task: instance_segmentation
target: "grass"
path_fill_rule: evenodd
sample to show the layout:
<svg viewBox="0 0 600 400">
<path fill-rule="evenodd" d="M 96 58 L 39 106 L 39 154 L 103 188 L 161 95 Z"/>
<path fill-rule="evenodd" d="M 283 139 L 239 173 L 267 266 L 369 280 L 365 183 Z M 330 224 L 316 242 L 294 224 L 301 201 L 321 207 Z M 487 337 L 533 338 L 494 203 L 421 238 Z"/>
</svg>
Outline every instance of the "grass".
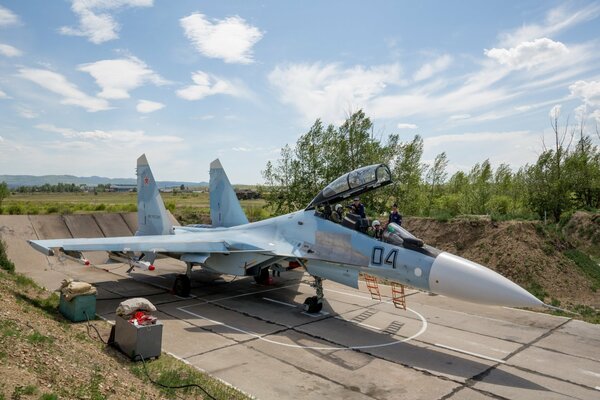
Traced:
<svg viewBox="0 0 600 400">
<path fill-rule="evenodd" d="M 150 361 L 146 361 L 146 365 L 148 373 L 153 379 L 161 384 L 168 386 L 178 386 L 190 384 L 196 384 L 202 387 L 215 398 L 220 399 L 248 399 L 245 395 L 235 389 L 216 380 L 188 365 L 182 363 L 170 356 L 163 354 L 160 358 Z M 174 398 L 179 395 L 184 394 L 187 396 L 199 397 L 204 395 L 203 391 L 196 387 L 191 387 L 182 389 L 160 389 L 167 398 Z M 149 381 L 144 371 L 144 367 L 143 363 L 139 362 L 131 367 L 132 372 L 143 380 Z"/>
<path fill-rule="evenodd" d="M 0 269 L 4 270 L 10 273 L 14 273 L 15 269 L 15 266 L 13 262 L 9 259 L 5 249 L 6 249 L 5 243 L 1 240 L 0 241 Z"/>
<path fill-rule="evenodd" d="M 53 343 L 54 339 L 48 336 L 46 336 L 37 331 L 34 331 L 34 332 L 26 337 L 26 340 L 33 344 L 49 344 Z"/>
<path fill-rule="evenodd" d="M 15 400 L 16 399 L 21 399 L 23 395 L 28 396 L 30 396 L 38 392 L 38 388 L 36 386 L 32 385 L 29 385 L 25 386 L 16 386 L 11 396 L 11 399 Z"/>
<path fill-rule="evenodd" d="M 59 399 L 58 395 L 57 395 L 53 393 L 46 393 L 39 397 L 39 400 L 57 400 Z"/>
<path fill-rule="evenodd" d="M 596 291 L 596 290 L 600 289 L 600 266 L 586 254 L 576 249 L 569 249 L 564 252 L 565 256 L 572 260 L 582 271 L 582 272 L 592 280 L 592 290 Z"/>
</svg>

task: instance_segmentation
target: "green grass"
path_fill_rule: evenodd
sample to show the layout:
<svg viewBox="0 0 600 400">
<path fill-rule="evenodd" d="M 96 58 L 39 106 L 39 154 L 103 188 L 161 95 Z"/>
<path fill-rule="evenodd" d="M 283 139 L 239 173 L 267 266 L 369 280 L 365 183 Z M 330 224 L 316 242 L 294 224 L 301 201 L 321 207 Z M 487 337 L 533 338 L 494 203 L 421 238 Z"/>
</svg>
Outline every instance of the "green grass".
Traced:
<svg viewBox="0 0 600 400">
<path fill-rule="evenodd" d="M 58 395 L 57 395 L 53 393 L 45 393 L 39 397 L 39 400 L 57 400 L 59 399 Z"/>
<path fill-rule="evenodd" d="M 565 256 L 574 261 L 577 266 L 582 270 L 582 272 L 592 280 L 592 290 L 596 291 L 596 290 L 600 289 L 600 266 L 586 254 L 576 249 L 569 249 L 564 252 Z"/>
<path fill-rule="evenodd" d="M 11 399 L 15 400 L 16 399 L 21 399 L 23 395 L 28 396 L 30 396 L 38 392 L 38 388 L 36 386 L 32 385 L 29 385 L 25 386 L 16 386 L 11 396 Z"/>
<path fill-rule="evenodd" d="M 211 395 L 218 399 L 248 399 L 245 395 L 238 391 L 214 379 L 190 366 L 180 362 L 172 357 L 163 354 L 160 358 L 150 361 L 146 361 L 148 373 L 154 380 L 164 385 L 171 386 L 177 386 L 189 384 L 196 384 L 201 386 Z M 199 397 L 203 395 L 202 391 L 195 387 L 181 389 L 161 389 L 162 393 L 168 398 L 174 398 L 183 394 L 190 396 Z M 133 373 L 142 379 L 148 381 L 142 362 L 138 362 L 131 367 Z"/>
<path fill-rule="evenodd" d="M 49 344 L 53 343 L 54 339 L 48 336 L 46 336 L 37 331 L 34 331 L 34 332 L 26 337 L 26 340 L 33 344 Z"/>
<path fill-rule="evenodd" d="M 549 295 L 539 283 L 535 281 L 531 281 L 527 286 L 527 291 L 528 291 L 536 297 L 542 301 Z"/>
<path fill-rule="evenodd" d="M 19 334 L 16 323 L 13 321 L 5 319 L 0 319 L 0 338 L 2 338 L 16 336 Z"/>
<path fill-rule="evenodd" d="M 99 368 L 96 367 L 91 374 L 89 382 L 86 384 L 82 384 L 77 392 L 77 398 L 84 398 L 94 400 L 103 400 L 107 398 L 101 393 L 100 389 L 100 385 L 103 381 L 104 378 L 101 374 Z"/>
</svg>

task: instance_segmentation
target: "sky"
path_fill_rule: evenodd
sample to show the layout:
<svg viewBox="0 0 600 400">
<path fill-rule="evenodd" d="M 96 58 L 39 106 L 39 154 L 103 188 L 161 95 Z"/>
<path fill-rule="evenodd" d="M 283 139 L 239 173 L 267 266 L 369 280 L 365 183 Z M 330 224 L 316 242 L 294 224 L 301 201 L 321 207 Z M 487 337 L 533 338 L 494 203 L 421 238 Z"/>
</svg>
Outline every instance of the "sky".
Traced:
<svg viewBox="0 0 600 400">
<path fill-rule="evenodd" d="M 424 138 L 424 163 L 445 151 L 449 160 L 448 171 L 466 170 L 488 158 L 494 167 L 506 162 L 514 168 L 534 162 L 551 136 L 550 116 L 558 115 L 561 123 L 579 124 L 600 143 L 595 131 L 600 124 L 600 2 L 576 1 L 320 1 L 62 0 L 0 0 L 0 174 L 69 174 L 81 176 L 135 177 L 135 159 L 145 152 L 158 180 L 206 181 L 210 162 L 219 157 L 233 183 L 263 183 L 261 173 L 268 160 L 276 160 L 283 145 L 292 144 L 317 120 L 338 125 L 351 113 L 362 108 L 374 123 L 374 134 L 383 138 L 396 133 L 404 143 L 418 134 Z"/>
</svg>

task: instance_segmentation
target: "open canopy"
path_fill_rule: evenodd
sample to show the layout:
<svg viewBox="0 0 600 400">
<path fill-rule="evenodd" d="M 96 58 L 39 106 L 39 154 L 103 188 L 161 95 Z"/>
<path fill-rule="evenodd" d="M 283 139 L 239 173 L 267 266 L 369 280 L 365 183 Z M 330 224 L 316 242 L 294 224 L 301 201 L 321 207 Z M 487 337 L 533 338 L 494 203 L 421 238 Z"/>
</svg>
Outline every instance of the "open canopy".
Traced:
<svg viewBox="0 0 600 400">
<path fill-rule="evenodd" d="M 376 164 L 359 168 L 341 176 L 324 188 L 312 201 L 306 208 L 309 209 L 325 204 L 330 204 L 338 202 L 351 196 L 355 196 L 372 190 L 379 187 L 392 183 L 390 169 L 384 164 Z"/>
</svg>

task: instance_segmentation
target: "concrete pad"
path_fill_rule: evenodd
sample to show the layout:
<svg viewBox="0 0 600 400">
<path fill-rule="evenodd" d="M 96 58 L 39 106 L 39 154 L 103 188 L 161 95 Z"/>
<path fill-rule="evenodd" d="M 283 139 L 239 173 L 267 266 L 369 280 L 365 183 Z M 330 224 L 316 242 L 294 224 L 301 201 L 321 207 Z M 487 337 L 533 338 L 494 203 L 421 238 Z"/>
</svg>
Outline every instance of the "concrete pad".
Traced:
<svg viewBox="0 0 600 400">
<path fill-rule="evenodd" d="M 483 393 L 477 391 L 466 387 L 463 387 L 449 397 L 446 399 L 459 400 L 485 400 L 494 399 L 494 397 L 488 396 Z"/>
<path fill-rule="evenodd" d="M 68 214 L 64 216 L 65 223 L 71 233 L 73 238 L 98 238 L 105 237 L 91 214 Z M 108 258 L 106 252 L 85 252 L 84 255 L 92 264 L 105 264 Z"/>
<path fill-rule="evenodd" d="M 129 229 L 134 235 L 137 230 L 138 226 L 138 219 L 137 212 L 132 212 L 130 213 L 120 213 L 122 218 L 127 225 Z"/>
<path fill-rule="evenodd" d="M 543 314 L 541 318 L 535 313 L 528 325 L 517 321 L 511 316 L 506 314 L 509 310 L 503 308 L 479 306 L 479 309 L 483 311 L 481 316 L 475 309 L 472 313 L 457 309 L 451 309 L 420 303 L 424 296 L 419 296 L 408 300 L 409 308 L 414 303 L 419 305 L 418 309 L 427 319 L 429 323 L 479 334 L 524 344 L 529 343 L 564 322 L 565 319 L 546 318 Z M 498 309 L 498 315 L 494 317 L 487 316 L 488 308 Z M 390 305 L 381 305 L 376 308 L 387 309 Z M 520 322 L 522 318 L 516 318 Z M 435 297 L 439 300 L 440 296 Z"/>
<path fill-rule="evenodd" d="M 504 398 L 516 399 L 547 400 L 586 399 L 584 400 L 596 399 L 600 396 L 600 392 L 596 390 L 590 389 L 574 384 L 535 373 L 524 371 L 505 365 L 494 369 L 485 377 L 479 382 L 475 383 L 474 388 L 482 390 Z M 516 384 L 514 380 L 517 376 L 523 382 L 527 382 L 527 385 L 520 384 Z"/>
<path fill-rule="evenodd" d="M 319 376 L 325 376 L 351 390 L 379 399 L 391 399 L 395 398 L 410 399 L 435 399 L 443 396 L 459 386 L 455 383 L 430 376 L 409 368 L 383 360 L 375 358 L 363 353 L 349 350 L 328 350 L 289 348 L 282 348 L 283 351 L 275 351 L 272 344 L 259 340 L 246 343 L 247 347 L 294 366 L 303 371 L 308 371 Z M 282 333 L 268 336 L 269 339 L 289 345 L 300 345 L 312 347 L 328 347 L 330 343 L 293 331 L 287 331 Z"/>
<path fill-rule="evenodd" d="M 213 351 L 187 360 L 208 373 L 224 380 L 262 400 L 278 400 L 290 398 L 317 399 L 329 398 L 352 399 L 374 399 L 319 375 L 278 360 L 260 352 L 241 345 L 237 345 Z"/>
<path fill-rule="evenodd" d="M 223 336 L 239 342 L 242 341 L 252 340 L 259 336 L 269 334 L 286 328 L 285 326 L 245 316 L 234 311 L 230 311 L 214 305 L 206 303 L 202 303 L 175 309 L 169 309 L 169 313 L 195 326 Z"/>
<path fill-rule="evenodd" d="M 104 214 L 91 214 L 102 232 L 104 237 L 113 237 L 132 236 L 133 234 L 129 228 L 127 224 L 119 213 L 108 213 Z"/>
<path fill-rule="evenodd" d="M 71 233 L 67 227 L 63 218 L 62 215 L 31 215 L 29 218 L 39 239 L 51 239 L 72 238 Z"/>
<path fill-rule="evenodd" d="M 508 360 L 508 364 L 547 375 L 553 377 L 586 386 L 592 389 L 600 385 L 600 362 L 555 352 L 532 346 L 518 353 Z"/>
<path fill-rule="evenodd" d="M 600 362 L 600 325 L 595 325 L 576 320 L 572 320 L 535 344 L 535 346 L 566 353 L 572 355 L 591 359 Z"/>
<path fill-rule="evenodd" d="M 27 215 L 0 215 L 0 238 L 5 242 L 7 255 L 14 262 L 16 271 L 25 274 L 36 282 L 40 286 L 53 290 L 60 285 L 60 283 L 66 276 L 53 272 L 48 257 L 36 251 L 27 243 L 26 239 L 38 239 L 36 233 Z"/>
</svg>

